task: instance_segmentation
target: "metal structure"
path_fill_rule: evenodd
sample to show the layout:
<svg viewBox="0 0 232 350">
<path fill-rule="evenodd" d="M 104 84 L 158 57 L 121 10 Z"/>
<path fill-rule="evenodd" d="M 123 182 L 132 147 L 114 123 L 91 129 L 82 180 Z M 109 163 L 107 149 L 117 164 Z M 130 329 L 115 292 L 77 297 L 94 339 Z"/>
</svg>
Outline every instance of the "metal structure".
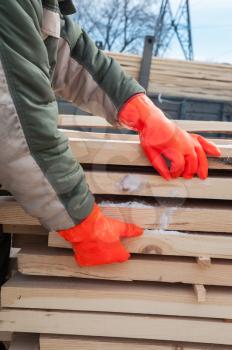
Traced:
<svg viewBox="0 0 232 350">
<path fill-rule="evenodd" d="M 160 10 L 155 29 L 155 35 L 154 33 L 155 43 L 155 56 L 163 56 L 167 50 L 174 36 L 176 36 L 178 40 L 184 55 L 187 60 L 193 60 L 193 46 L 192 39 L 191 22 L 190 13 L 189 0 L 181 0 L 175 16 L 173 14 L 171 7 L 170 0 L 162 0 L 161 3 Z"/>
</svg>

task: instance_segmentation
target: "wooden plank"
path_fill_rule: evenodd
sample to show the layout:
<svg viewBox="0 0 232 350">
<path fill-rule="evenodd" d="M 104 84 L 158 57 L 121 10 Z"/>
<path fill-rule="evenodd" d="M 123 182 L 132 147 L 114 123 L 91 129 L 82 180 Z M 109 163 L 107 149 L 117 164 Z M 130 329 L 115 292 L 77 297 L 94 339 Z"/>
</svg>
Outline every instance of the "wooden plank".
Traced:
<svg viewBox="0 0 232 350">
<path fill-rule="evenodd" d="M 58 119 L 58 125 L 63 128 L 68 127 L 76 128 L 77 127 L 83 127 L 87 128 L 91 127 L 98 128 L 103 128 L 107 127 L 111 128 L 111 129 L 116 127 L 114 126 L 113 126 L 107 122 L 104 118 L 98 116 L 94 116 L 68 115 L 60 115 Z"/>
<path fill-rule="evenodd" d="M 212 261 L 211 267 L 203 269 L 199 267 L 193 258 L 168 257 L 156 256 L 136 257 L 122 264 L 115 264 L 92 267 L 79 267 L 76 263 L 71 252 L 66 250 L 38 247 L 33 249 L 24 249 L 19 252 L 18 257 L 18 269 L 22 274 L 32 275 L 66 277 L 74 277 L 128 281 L 147 281 L 179 283 L 228 286 L 232 286 L 232 262 L 227 260 L 218 260 Z"/>
<path fill-rule="evenodd" d="M 217 102 L 221 101 L 224 102 L 226 101 L 231 102 L 231 94 L 225 89 L 219 90 L 221 89 L 209 89 L 203 87 L 201 88 L 200 86 L 195 88 L 190 85 L 188 86 L 179 86 L 176 84 L 172 84 L 168 82 L 167 81 L 164 85 L 164 82 L 158 82 L 158 81 L 154 83 L 150 82 L 149 85 L 148 89 L 148 93 L 154 93 L 158 91 L 166 97 L 170 96 L 177 97 L 184 97 L 198 99 L 202 99 L 210 101 L 216 100 Z"/>
<path fill-rule="evenodd" d="M 232 80 L 223 81 L 219 80 L 211 79 L 202 79 L 191 77 L 190 77 L 185 74 L 184 75 L 180 73 L 179 73 L 175 75 L 161 74 L 155 77 L 153 73 L 153 77 L 151 76 L 150 82 L 152 82 L 156 85 L 156 81 L 155 78 L 157 78 L 157 83 L 160 83 L 166 85 L 172 85 L 185 88 L 185 87 L 195 89 L 196 92 L 199 92 L 198 87 L 210 93 L 214 92 L 218 95 L 217 96 L 221 94 L 226 91 L 227 92 L 224 94 L 227 96 L 231 96 L 230 90 L 229 92 L 225 90 L 229 87 L 232 81 Z M 217 88 L 218 85 L 218 90 Z"/>
<path fill-rule="evenodd" d="M 139 204 L 136 202 L 112 205 L 107 202 L 101 206 L 105 215 L 121 220 L 137 224 L 146 229 L 178 230 L 183 231 L 217 232 L 230 233 L 232 232 L 232 222 L 231 209 L 230 205 L 221 205 L 218 207 L 212 203 L 206 205 L 205 207 L 201 204 L 194 205 L 188 202 L 183 202 L 174 206 L 167 202 L 165 203 L 160 200 L 160 204 L 149 205 Z M 39 225 L 38 220 L 25 213 L 23 209 L 13 200 L 0 200 L 0 224 L 31 225 Z M 96 176 L 95 179 L 97 184 L 98 179 Z M 106 189 L 108 185 L 105 183 Z"/>
<path fill-rule="evenodd" d="M 119 195 L 126 196 L 131 195 L 158 198 L 156 197 L 171 198 L 179 198 L 188 199 L 186 198 L 205 199 L 232 200 L 232 177 L 220 176 L 211 176 L 203 181 L 196 177 L 190 180 L 180 178 L 167 181 L 154 173 L 149 173 L 124 171 L 116 171 L 86 170 L 85 175 L 91 191 L 95 194 Z M 16 217 L 14 221 L 3 224 L 24 224 L 18 222 Z M 33 222 L 29 221 L 27 225 L 33 225 Z M 6 227 L 14 233 L 10 227 Z M 127 161 L 125 157 L 125 165 Z M 232 167 L 232 163 L 228 166 Z M 14 227 L 13 229 L 20 230 Z M 5 226 L 4 230 L 7 232 Z"/>
<path fill-rule="evenodd" d="M 79 350 L 77 349 L 86 350 L 152 350 L 211 350 L 215 349 L 220 350 L 231 350 L 232 348 L 231 346 L 216 345 L 217 347 L 211 344 L 195 344 L 179 342 L 155 341 L 138 340 L 126 339 L 112 339 L 92 337 L 69 336 L 57 335 L 51 335 L 41 334 L 40 339 L 40 350 Z"/>
<path fill-rule="evenodd" d="M 220 72 L 216 70 L 210 70 L 206 69 L 200 70 L 195 68 L 190 70 L 185 68 L 186 67 L 174 67 L 177 69 L 171 69 L 167 70 L 167 69 L 168 68 L 163 65 L 159 65 L 159 72 L 157 72 L 157 67 L 153 66 L 151 67 L 149 80 L 155 82 L 155 77 L 158 77 L 159 79 L 163 78 L 167 83 L 167 79 L 180 78 L 184 79 L 183 80 L 191 78 L 191 79 L 198 80 L 200 86 L 203 80 L 209 82 L 209 83 L 214 82 L 212 83 L 219 82 L 224 83 L 225 85 L 231 82 L 231 74 L 228 74 L 228 71 L 224 70 Z M 137 74 L 136 70 L 137 66 L 129 67 L 135 72 L 133 73 Z"/>
<path fill-rule="evenodd" d="M 178 198 L 188 198 L 209 199 L 232 200 L 232 177 L 224 177 L 216 176 L 210 177 L 203 181 L 197 177 L 190 180 L 186 180 L 182 178 L 174 179 L 170 181 L 167 181 L 161 177 L 154 174 L 135 172 L 137 173 L 132 173 L 120 171 L 86 171 L 85 173 L 87 181 L 92 192 L 96 194 L 107 194 L 147 196 L 151 197 Z M 127 159 L 125 158 L 125 164 L 127 164 Z"/>
<path fill-rule="evenodd" d="M 182 341 L 221 344 L 228 345 L 232 345 L 232 339 L 231 324 L 223 322 L 219 320 L 208 320 L 187 318 L 137 315 L 98 313 L 90 312 L 77 312 L 37 310 L 2 309 L 0 315 L 0 330 L 4 330 L 8 329 L 12 331 L 58 334 L 94 336 L 101 336 L 127 338 Z"/>
<path fill-rule="evenodd" d="M 21 225 L 25 226 L 27 225 L 31 226 L 32 225 L 39 226 L 40 224 L 37 218 L 32 217 L 26 213 L 25 212 L 23 208 L 12 198 L 14 197 L 0 197 L 0 224 L 5 225 Z"/>
<path fill-rule="evenodd" d="M 86 139 L 80 138 L 78 139 L 69 139 L 70 145 L 74 155 L 77 157 L 79 162 L 83 164 L 103 164 L 120 165 L 143 166 L 151 166 L 150 162 L 145 156 L 139 141 L 112 140 L 90 139 Z M 209 158 L 209 169 L 227 169 L 228 167 L 232 169 L 232 141 L 227 145 L 220 144 L 219 140 L 217 144 L 222 154 L 220 158 Z"/>
<path fill-rule="evenodd" d="M 155 82 L 149 85 L 148 91 L 151 93 L 157 91 L 164 92 L 168 95 L 194 97 L 201 99 L 203 98 L 215 100 L 226 100 L 231 101 L 232 96 L 230 89 L 230 84 L 232 80 L 231 67 L 223 64 L 207 64 L 200 62 L 187 62 L 179 60 L 167 59 L 161 59 L 153 58 L 150 73 L 150 82 Z M 122 66 L 127 72 L 136 78 L 138 77 L 139 69 L 141 62 L 141 57 L 137 56 L 133 57 L 125 55 L 110 53 Z"/>
<path fill-rule="evenodd" d="M 149 230 L 145 230 L 143 236 L 135 238 L 123 239 L 123 243 L 130 252 L 135 254 L 164 255 L 179 256 L 200 257 L 200 266 L 210 267 L 206 260 L 207 259 L 213 258 L 232 259 L 232 236 L 203 234 L 194 234 L 175 231 Z M 56 232 L 51 232 L 49 235 L 48 246 L 58 248 L 72 248 L 70 243 L 65 240 Z M 202 256 L 205 259 L 202 261 Z"/>
<path fill-rule="evenodd" d="M 195 294 L 191 285 L 180 285 L 161 283 L 142 283 L 118 282 L 90 280 L 79 280 L 67 278 L 58 278 L 31 276 L 26 276 L 18 274 L 9 280 L 2 288 L 1 296 L 2 300 L 2 307 L 26 309 L 41 309 L 60 310 L 106 312 L 176 316 L 212 318 L 231 318 L 232 312 L 232 288 L 228 287 L 207 287 L 207 297 L 204 301 L 204 304 L 198 304 Z M 201 289 L 199 295 L 202 296 Z"/>
<path fill-rule="evenodd" d="M 16 332 L 13 336 L 12 342 L 10 346 L 9 350 L 38 350 L 40 349 L 39 342 L 39 334 L 18 333 L 17 334 Z"/>
<path fill-rule="evenodd" d="M 32 225 L 16 225 L 7 224 L 3 225 L 2 229 L 4 233 L 19 234 L 40 235 L 48 235 L 48 231 L 44 228 L 42 226 Z"/>
<path fill-rule="evenodd" d="M 121 133 L 125 130 L 122 129 L 118 130 L 118 133 L 106 132 L 87 131 L 68 129 L 58 129 L 62 132 L 71 140 L 76 139 L 81 139 L 86 140 L 84 139 L 102 140 L 106 141 L 110 140 L 123 141 L 134 141 L 139 142 L 139 136 L 136 134 Z M 216 143 L 223 145 L 227 147 L 232 147 L 232 140 L 227 138 L 209 138 L 210 141 Z"/>
<path fill-rule="evenodd" d="M 165 58 L 153 57 L 152 63 L 155 69 L 162 65 L 166 68 L 171 66 L 177 69 L 185 68 L 188 72 L 191 77 L 191 70 L 196 69 L 199 71 L 205 70 L 209 70 L 210 75 L 213 71 L 217 71 L 221 72 L 225 71 L 231 74 L 231 69 L 230 65 L 219 63 L 213 63 L 197 61 L 197 60 L 192 61 L 188 61 L 181 59 Z M 142 57 L 138 55 L 112 52 L 106 52 L 109 56 L 114 58 L 121 63 L 128 65 L 135 63 L 140 64 L 142 59 Z"/>
<path fill-rule="evenodd" d="M 0 341 L 3 342 L 7 342 L 7 343 L 11 342 L 12 337 L 12 333 L 10 332 L 0 332 Z"/>
<path fill-rule="evenodd" d="M 104 118 L 96 116 L 66 115 L 60 115 L 58 122 L 59 126 L 63 128 L 67 127 L 80 128 L 106 128 L 106 132 L 109 129 L 114 129 L 117 127 L 108 123 Z M 217 133 L 224 133 L 222 134 L 232 133 L 232 122 L 210 121 L 205 121 L 183 120 L 173 120 L 177 125 L 187 131 L 192 132 Z M 118 127 L 122 133 L 124 130 L 128 130 L 120 127 Z"/>
<path fill-rule="evenodd" d="M 224 207 L 222 206 L 218 207 L 217 203 L 205 204 L 197 203 L 197 206 L 188 202 L 183 202 L 176 206 L 170 205 L 160 200 L 160 205 L 151 207 L 136 207 L 136 202 L 127 208 L 127 204 L 118 205 L 118 207 L 112 206 L 106 202 L 102 208 L 105 215 L 120 219 L 129 222 L 133 222 L 141 226 L 146 229 L 156 229 L 171 230 L 186 231 L 213 232 L 232 233 L 232 221 L 230 205 Z"/>
<path fill-rule="evenodd" d="M 47 235 L 41 235 L 31 234 L 33 235 L 27 234 L 13 234 L 12 241 L 12 247 L 19 248 L 23 248 L 29 246 L 30 246 L 33 244 L 46 244 L 48 238 Z"/>
</svg>

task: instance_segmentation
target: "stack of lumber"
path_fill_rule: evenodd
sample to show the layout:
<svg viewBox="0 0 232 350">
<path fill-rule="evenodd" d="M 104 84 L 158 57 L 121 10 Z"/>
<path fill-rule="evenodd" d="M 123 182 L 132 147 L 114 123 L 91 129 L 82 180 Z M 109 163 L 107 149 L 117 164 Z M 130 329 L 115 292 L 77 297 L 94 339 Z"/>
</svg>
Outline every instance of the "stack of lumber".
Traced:
<svg viewBox="0 0 232 350">
<path fill-rule="evenodd" d="M 2 288 L 1 293 L 0 332 L 40 333 L 40 350 L 104 349 L 121 350 L 169 350 L 232 349 L 232 141 L 228 139 L 215 140 L 222 152 L 221 158 L 209 158 L 210 177 L 204 181 L 197 178 L 190 180 L 179 179 L 167 182 L 157 175 L 146 160 L 140 147 L 137 135 L 125 135 L 123 129 L 116 135 L 107 123 L 94 117 L 87 118 L 62 116 L 59 121 L 62 128 L 73 127 L 77 130 L 65 130 L 74 153 L 86 170 L 87 181 L 104 213 L 112 217 L 141 225 L 145 230 L 143 237 L 123 240 L 133 256 L 127 263 L 83 268 L 77 266 L 72 255 L 71 246 L 54 232 L 48 232 L 40 226 L 38 220 L 25 213 L 12 197 L 0 196 L 0 222 L 4 232 L 12 234 L 14 248 L 21 248 L 17 257 L 18 269 Z M 184 122 L 180 125 L 187 130 L 208 133 L 214 131 L 232 133 L 232 124 L 226 123 Z M 38 338 L 17 335 L 15 342 L 33 342 Z M 82 131 L 86 126 L 91 128 L 91 132 Z M 104 133 L 98 132 L 102 127 L 106 128 Z"/>
<path fill-rule="evenodd" d="M 216 100 L 231 101 L 232 97 L 231 85 L 232 81 L 232 66 L 227 64 L 216 64 L 193 61 L 188 61 L 173 59 L 165 59 L 154 57 L 152 61 L 149 79 L 148 92 L 150 94 L 162 94 L 168 96 L 178 96 L 192 98 L 212 100 Z M 142 57 L 135 55 L 109 52 L 108 54 L 116 59 L 123 67 L 126 71 L 136 79 L 139 79 L 139 75 Z"/>
</svg>

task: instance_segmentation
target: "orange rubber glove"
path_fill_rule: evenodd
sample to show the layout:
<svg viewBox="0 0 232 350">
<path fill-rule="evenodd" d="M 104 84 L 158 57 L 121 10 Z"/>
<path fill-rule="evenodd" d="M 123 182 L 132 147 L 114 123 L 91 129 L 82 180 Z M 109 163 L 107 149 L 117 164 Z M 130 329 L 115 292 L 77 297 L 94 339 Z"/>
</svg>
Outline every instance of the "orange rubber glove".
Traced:
<svg viewBox="0 0 232 350">
<path fill-rule="evenodd" d="M 120 241 L 120 238 L 127 237 L 133 237 L 141 235 L 143 231 L 141 228 L 133 224 L 126 223 L 104 216 L 99 206 L 95 203 L 92 211 L 88 217 L 79 224 L 72 228 L 58 232 L 60 235 L 72 244 L 76 260 L 80 266 L 90 266 L 120 262 L 123 262 L 129 259 L 130 253 L 125 248 Z"/>
<path fill-rule="evenodd" d="M 213 156 L 220 156 L 221 154 L 217 146 L 199 135 L 194 134 L 190 134 L 180 128 L 173 122 L 165 117 L 164 113 L 152 103 L 152 102 L 144 93 L 135 95 L 124 104 L 119 113 L 119 122 L 139 132 L 141 145 L 147 157 L 155 169 L 167 180 L 181 176 L 187 179 L 192 178 L 196 173 L 202 180 L 208 177 L 208 163 L 206 155 Z M 165 158 L 171 161 L 171 166 L 168 168 Z"/>
</svg>

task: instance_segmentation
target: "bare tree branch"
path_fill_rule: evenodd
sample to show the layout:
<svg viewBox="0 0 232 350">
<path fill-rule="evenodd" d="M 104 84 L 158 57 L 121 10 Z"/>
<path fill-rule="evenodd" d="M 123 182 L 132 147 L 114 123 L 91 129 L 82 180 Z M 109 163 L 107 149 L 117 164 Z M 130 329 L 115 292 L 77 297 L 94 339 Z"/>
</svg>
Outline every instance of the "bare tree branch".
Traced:
<svg viewBox="0 0 232 350">
<path fill-rule="evenodd" d="M 77 3 L 79 3 L 77 14 L 75 18 L 90 35 L 94 40 L 102 42 L 105 49 L 123 52 L 141 53 L 143 46 L 144 35 L 153 35 L 159 7 L 156 0 L 98 0 L 98 5 L 93 5 L 92 0 L 83 0 Z"/>
</svg>

